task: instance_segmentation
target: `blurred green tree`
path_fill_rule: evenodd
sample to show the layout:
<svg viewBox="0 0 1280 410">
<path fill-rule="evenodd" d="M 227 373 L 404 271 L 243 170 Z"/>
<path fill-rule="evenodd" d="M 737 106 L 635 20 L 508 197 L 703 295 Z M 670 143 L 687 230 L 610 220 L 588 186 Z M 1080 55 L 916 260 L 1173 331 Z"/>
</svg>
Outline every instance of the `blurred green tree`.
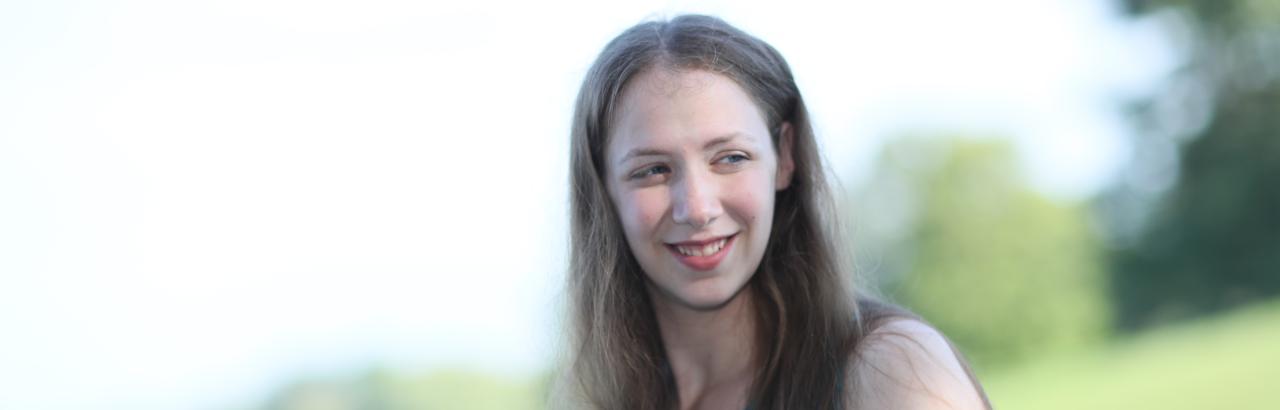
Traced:
<svg viewBox="0 0 1280 410">
<path fill-rule="evenodd" d="M 883 262 L 870 269 L 888 296 L 916 311 L 954 340 L 978 367 L 999 367 L 1041 352 L 1078 347 L 1101 339 L 1109 324 L 1101 256 L 1084 207 L 1055 203 L 1031 190 L 1019 176 L 1011 147 L 1006 141 L 927 138 L 904 138 L 887 145 L 879 157 L 871 183 L 854 199 L 854 236 L 860 245 L 886 247 L 860 256 L 863 270 L 875 259 Z"/>
<path fill-rule="evenodd" d="M 1136 131 L 1133 161 L 1113 188 L 1097 202 L 1110 235 L 1112 297 L 1117 309 L 1117 325 L 1130 330 L 1226 309 L 1280 294 L 1280 0 L 1129 0 L 1122 2 L 1130 14 L 1162 23 L 1183 56 L 1182 64 L 1156 95 L 1134 105 L 1133 114 Z"/>
</svg>

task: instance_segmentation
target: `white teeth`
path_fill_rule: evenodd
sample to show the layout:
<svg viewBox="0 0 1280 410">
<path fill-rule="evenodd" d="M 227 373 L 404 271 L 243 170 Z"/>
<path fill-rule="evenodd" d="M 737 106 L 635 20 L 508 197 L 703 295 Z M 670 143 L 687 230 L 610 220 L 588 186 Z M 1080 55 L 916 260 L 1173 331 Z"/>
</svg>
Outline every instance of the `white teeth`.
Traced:
<svg viewBox="0 0 1280 410">
<path fill-rule="evenodd" d="M 705 256 L 712 255 L 720 251 L 727 242 L 727 238 L 706 245 L 701 247 L 696 247 L 676 246 L 676 248 L 682 255 L 689 256 Z"/>
</svg>

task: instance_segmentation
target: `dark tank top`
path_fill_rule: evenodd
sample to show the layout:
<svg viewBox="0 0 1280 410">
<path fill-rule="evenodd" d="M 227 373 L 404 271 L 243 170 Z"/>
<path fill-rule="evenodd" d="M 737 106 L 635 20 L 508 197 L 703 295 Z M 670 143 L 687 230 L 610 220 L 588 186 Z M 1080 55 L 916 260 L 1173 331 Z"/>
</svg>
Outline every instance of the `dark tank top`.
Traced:
<svg viewBox="0 0 1280 410">
<path fill-rule="evenodd" d="M 840 404 L 843 403 L 843 394 L 842 396 L 843 388 L 844 376 L 843 372 L 838 375 L 836 382 L 836 408 L 833 410 L 840 410 L 843 406 Z M 755 403 L 749 403 L 744 410 L 756 410 L 756 406 Z"/>
</svg>

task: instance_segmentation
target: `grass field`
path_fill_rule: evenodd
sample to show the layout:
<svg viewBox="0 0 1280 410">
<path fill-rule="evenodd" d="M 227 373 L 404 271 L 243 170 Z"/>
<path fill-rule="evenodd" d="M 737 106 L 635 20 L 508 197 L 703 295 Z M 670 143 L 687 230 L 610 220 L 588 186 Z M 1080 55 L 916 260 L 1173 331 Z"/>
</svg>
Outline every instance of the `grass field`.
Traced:
<svg viewBox="0 0 1280 410">
<path fill-rule="evenodd" d="M 983 381 L 994 406 L 999 409 L 1045 410 L 1058 409 L 1280 409 L 1280 300 L 1257 305 L 1227 314 L 1150 331 L 1112 343 L 1103 348 L 1041 359 L 983 377 Z"/>
<path fill-rule="evenodd" d="M 1039 410 L 1076 409 L 1239 409 L 1280 410 L 1280 299 L 1218 316 L 1147 331 L 1091 350 L 1045 357 L 997 372 L 985 372 L 980 376 L 996 409 Z M 255 408 L 269 410 L 360 409 L 537 409 L 543 407 L 547 376 L 504 377 L 468 370 L 437 370 L 420 375 L 374 372 L 352 379 L 303 383 L 286 390 L 269 404 Z"/>
</svg>

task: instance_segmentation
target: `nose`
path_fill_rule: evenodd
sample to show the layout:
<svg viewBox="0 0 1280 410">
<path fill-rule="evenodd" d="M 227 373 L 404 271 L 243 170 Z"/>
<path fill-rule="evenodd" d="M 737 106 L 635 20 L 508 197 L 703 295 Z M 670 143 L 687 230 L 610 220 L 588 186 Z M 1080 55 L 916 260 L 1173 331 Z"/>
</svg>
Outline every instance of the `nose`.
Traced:
<svg viewBox="0 0 1280 410">
<path fill-rule="evenodd" d="M 696 228 L 707 226 L 724 212 L 718 196 L 719 192 L 714 180 L 714 176 L 701 174 L 697 172 L 689 172 L 678 183 L 673 191 L 674 199 L 673 219 L 676 223 L 690 225 Z"/>
</svg>

